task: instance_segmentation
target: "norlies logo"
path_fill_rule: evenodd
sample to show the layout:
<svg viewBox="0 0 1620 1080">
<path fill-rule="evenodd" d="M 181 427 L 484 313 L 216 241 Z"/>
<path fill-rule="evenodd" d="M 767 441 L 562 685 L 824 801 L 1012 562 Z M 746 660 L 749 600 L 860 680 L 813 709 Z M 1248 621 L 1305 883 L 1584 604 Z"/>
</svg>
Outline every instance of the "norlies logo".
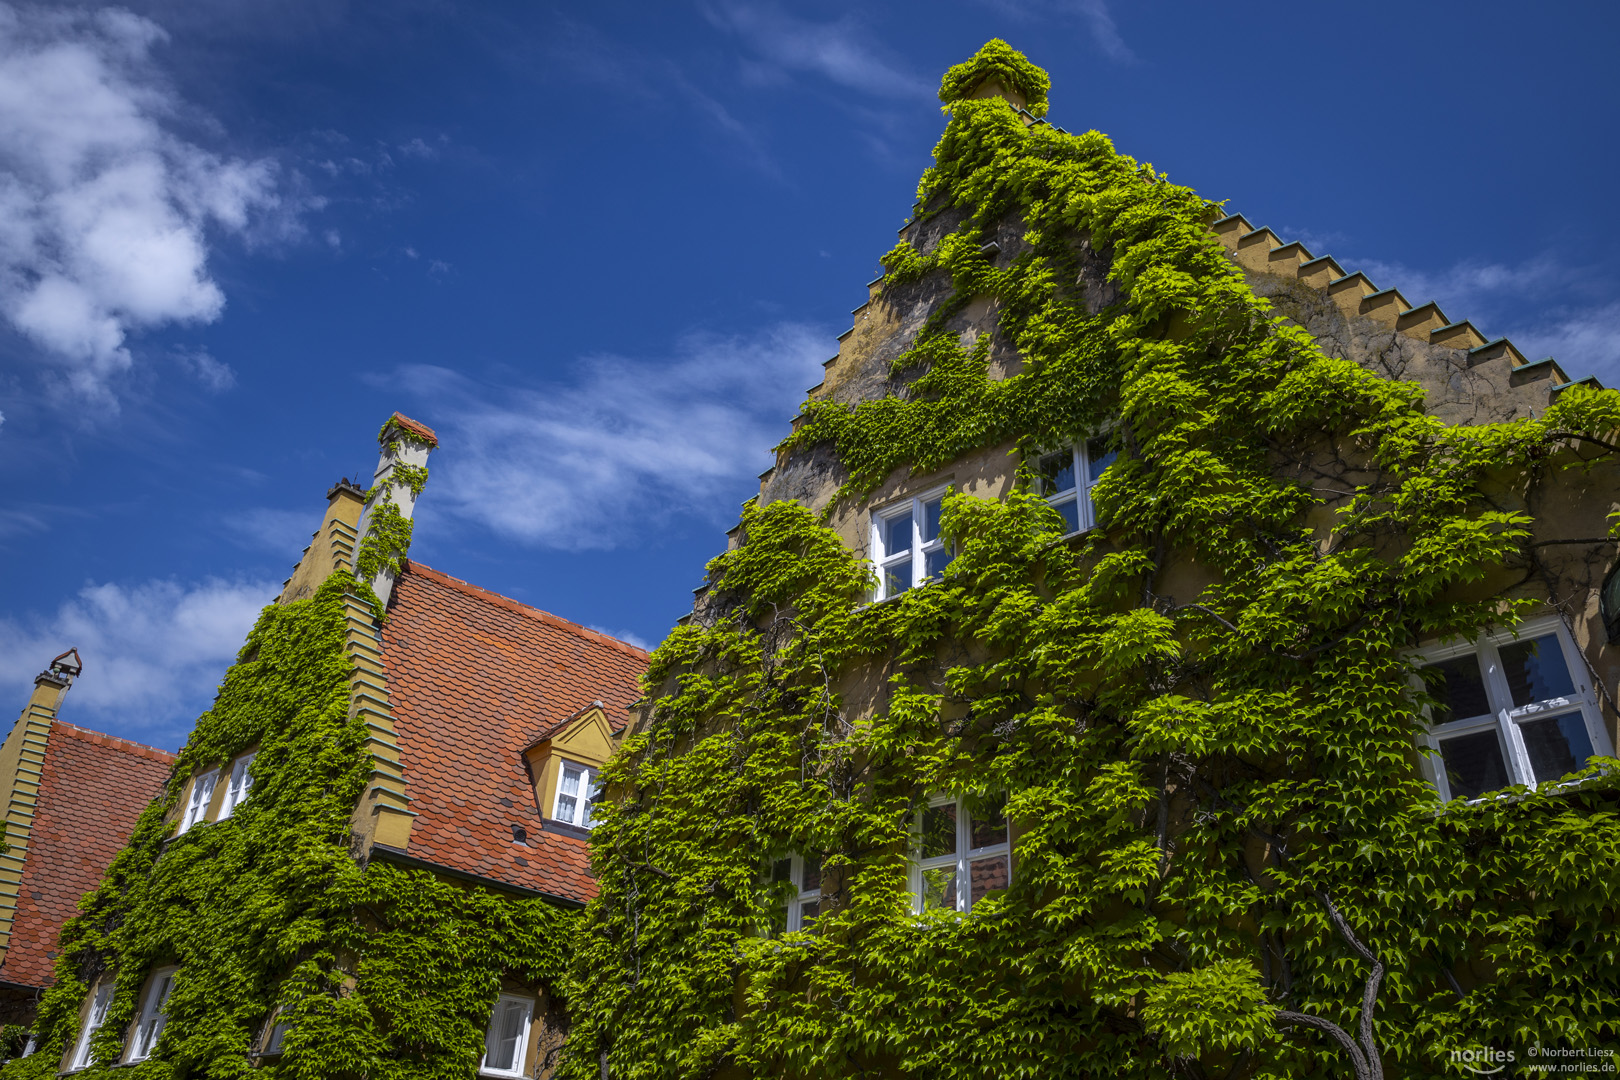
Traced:
<svg viewBox="0 0 1620 1080">
<path fill-rule="evenodd" d="M 1484 1048 L 1449 1051 L 1451 1061 L 1460 1065 L 1464 1069 L 1477 1075 L 1492 1075 L 1500 1073 L 1515 1060 L 1515 1052 L 1511 1050 L 1503 1051 L 1488 1047 Z"/>
</svg>

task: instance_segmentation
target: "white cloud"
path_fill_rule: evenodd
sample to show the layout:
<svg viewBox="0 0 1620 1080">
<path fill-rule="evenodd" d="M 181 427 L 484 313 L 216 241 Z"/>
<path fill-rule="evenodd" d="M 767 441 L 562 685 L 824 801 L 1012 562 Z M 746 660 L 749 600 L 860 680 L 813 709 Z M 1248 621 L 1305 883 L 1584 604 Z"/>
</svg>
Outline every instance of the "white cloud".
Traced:
<svg viewBox="0 0 1620 1080">
<path fill-rule="evenodd" d="M 133 364 L 127 341 L 132 331 L 174 322 L 210 322 L 220 317 L 226 298 L 206 268 L 210 231 L 247 234 L 255 220 L 278 206 L 274 163 L 223 157 L 177 137 L 168 127 L 184 107 L 162 80 L 150 55 L 166 36 L 156 23 L 123 10 L 44 10 L 11 6 L 0 0 L 0 313 L 59 364 L 76 395 L 112 406 L 110 380 Z"/>
<path fill-rule="evenodd" d="M 52 615 L 0 618 L 0 682 L 19 705 L 32 687 L 32 680 L 54 656 L 74 646 L 84 660 L 84 673 L 70 690 L 61 718 L 141 741 L 172 747 L 181 743 L 198 715 L 209 706 L 213 691 L 237 653 L 260 610 L 276 596 L 279 587 L 269 582 L 208 580 L 194 584 L 159 579 L 136 585 L 87 584 Z"/>
<path fill-rule="evenodd" d="M 653 646 L 649 645 L 646 640 L 632 632 L 623 630 L 615 630 L 602 626 L 592 624 L 587 628 L 631 645 L 644 651 L 650 652 Z"/>
<path fill-rule="evenodd" d="M 425 403 L 421 417 L 439 431 L 442 448 L 435 457 L 432 490 L 435 504 L 514 540 L 565 550 L 612 548 L 628 541 L 645 543 L 661 523 L 676 514 L 720 522 L 734 515 L 738 503 L 753 492 L 753 477 L 772 462 L 770 448 L 784 436 L 804 388 L 818 381 L 832 335 L 789 322 L 750 337 L 695 334 L 681 341 L 673 358 L 659 362 L 606 355 L 581 358 L 571 380 L 543 386 L 486 385 L 439 367 L 419 366 L 402 369 L 395 383 Z"/>
<path fill-rule="evenodd" d="M 1538 323 L 1534 323 L 1512 336 L 1516 345 L 1532 360 L 1550 354 L 1557 358 L 1562 369 L 1573 379 L 1595 373 L 1607 387 L 1620 387 L 1620 301 L 1603 306 L 1554 315 Z"/>
<path fill-rule="evenodd" d="M 768 61 L 785 70 L 816 73 L 840 85 L 879 97 L 933 99 L 935 88 L 884 59 L 872 45 L 872 36 L 850 15 L 826 24 L 800 19 L 767 5 L 723 4 L 704 9 L 712 24 L 738 34 Z M 771 82 L 770 70 L 751 63 L 744 68 L 745 79 L 758 85 Z"/>
</svg>

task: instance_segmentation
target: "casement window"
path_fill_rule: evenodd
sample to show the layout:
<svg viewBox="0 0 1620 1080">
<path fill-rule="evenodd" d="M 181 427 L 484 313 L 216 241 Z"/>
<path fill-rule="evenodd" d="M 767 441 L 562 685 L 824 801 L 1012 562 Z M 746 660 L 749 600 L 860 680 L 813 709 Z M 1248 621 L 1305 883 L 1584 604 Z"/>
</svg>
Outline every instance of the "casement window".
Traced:
<svg viewBox="0 0 1620 1080">
<path fill-rule="evenodd" d="M 226 790 L 218 817 L 220 821 L 229 818 L 237 807 L 247 799 L 252 785 L 252 778 L 248 769 L 256 756 L 256 752 L 243 755 L 232 763 Z"/>
<path fill-rule="evenodd" d="M 794 893 L 788 904 L 783 921 L 781 909 L 777 910 L 777 927 L 791 932 L 809 930 L 818 916 L 821 897 L 822 863 L 821 856 L 796 854 L 776 861 L 772 870 L 772 882 L 791 882 Z"/>
<path fill-rule="evenodd" d="M 154 972 L 148 983 L 125 1060 L 132 1063 L 144 1060 L 150 1056 L 166 1024 L 165 1008 L 173 987 L 176 968 L 170 967 Z"/>
<path fill-rule="evenodd" d="M 114 985 L 111 979 L 105 978 L 98 983 L 86 1013 L 85 1019 L 67 1066 L 68 1071 L 83 1069 L 91 1064 L 91 1039 L 104 1024 L 113 995 Z"/>
<path fill-rule="evenodd" d="M 182 834 L 196 824 L 205 820 L 219 776 L 219 770 L 215 769 L 196 775 L 193 779 L 189 799 L 177 835 Z"/>
<path fill-rule="evenodd" d="M 1427 742 L 1432 751 L 1433 779 L 1442 799 L 1473 798 L 1509 785 L 1550 783 L 1583 768 L 1590 757 L 1612 753 L 1589 676 L 1562 621 L 1556 618 L 1523 624 L 1515 638 L 1511 633 L 1493 634 L 1474 643 L 1429 650 L 1422 668 L 1427 692 L 1438 701 L 1431 709 Z"/>
<path fill-rule="evenodd" d="M 485 1075 L 511 1077 L 521 1077 L 525 1068 L 534 1003 L 534 999 L 524 996 L 500 994 L 494 1007 L 485 1040 L 485 1052 L 478 1072 Z"/>
<path fill-rule="evenodd" d="M 1098 524 L 1091 496 L 1092 489 L 1119 454 L 1116 450 L 1110 449 L 1106 437 L 1098 436 L 1082 440 L 1068 448 L 1040 455 L 1036 460 L 1034 469 L 1037 492 L 1063 516 L 1069 535 L 1089 530 Z"/>
<path fill-rule="evenodd" d="M 556 820 L 588 829 L 594 826 L 592 808 L 600 793 L 597 769 L 563 759 L 560 763 L 558 784 L 552 817 Z"/>
<path fill-rule="evenodd" d="M 940 794 L 931 798 L 914 822 L 914 855 L 911 873 L 911 889 L 916 911 L 947 910 L 966 912 L 988 893 L 1006 888 L 1010 881 L 1010 848 L 1004 797 L 977 799 Z"/>
<path fill-rule="evenodd" d="M 874 512 L 872 516 L 871 552 L 878 571 L 879 583 L 874 599 L 880 600 L 895 596 L 939 577 L 953 557 L 940 533 L 940 522 L 944 489 L 906 500 Z"/>
</svg>

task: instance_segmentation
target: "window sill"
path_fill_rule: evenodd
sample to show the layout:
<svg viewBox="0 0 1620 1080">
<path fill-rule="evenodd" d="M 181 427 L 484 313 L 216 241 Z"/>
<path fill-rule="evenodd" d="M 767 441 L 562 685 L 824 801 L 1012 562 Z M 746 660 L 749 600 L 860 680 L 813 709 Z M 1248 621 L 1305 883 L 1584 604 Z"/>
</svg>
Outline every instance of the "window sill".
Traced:
<svg viewBox="0 0 1620 1080">
<path fill-rule="evenodd" d="M 1459 806 L 1467 808 L 1502 802 L 1515 803 L 1524 801 L 1535 795 L 1552 795 L 1576 792 L 1614 774 L 1612 769 L 1602 768 L 1594 775 L 1571 780 L 1544 781 L 1533 785 L 1515 785 L 1469 799 L 1453 798 L 1441 804 L 1439 813 L 1445 813 L 1450 807 Z"/>
</svg>

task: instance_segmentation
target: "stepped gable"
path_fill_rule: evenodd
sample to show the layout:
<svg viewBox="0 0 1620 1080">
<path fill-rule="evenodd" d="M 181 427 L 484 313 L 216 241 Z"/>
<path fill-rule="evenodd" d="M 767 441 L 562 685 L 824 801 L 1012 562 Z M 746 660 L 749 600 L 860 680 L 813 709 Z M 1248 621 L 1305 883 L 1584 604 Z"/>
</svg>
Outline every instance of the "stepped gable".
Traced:
<svg viewBox="0 0 1620 1080">
<path fill-rule="evenodd" d="M 1309 331 L 1329 354 L 1344 357 L 1387 377 L 1415 381 L 1424 387 L 1428 411 L 1451 423 L 1496 422 L 1540 414 L 1564 389 L 1581 384 L 1602 388 L 1595 377 L 1570 378 L 1553 357 L 1530 361 L 1506 338 L 1489 338 L 1467 319 L 1453 320 L 1433 300 L 1415 305 L 1397 288 L 1380 288 L 1362 272 L 1345 270 L 1331 255 L 1314 256 L 1300 241 L 1288 242 L 1268 228 L 1253 226 L 1242 214 L 1229 214 L 1212 223 L 1212 231 L 1247 276 L 1255 293 L 1270 300 L 1277 311 Z"/>
<path fill-rule="evenodd" d="M 647 663 L 647 653 L 628 644 L 436 571 L 412 560 L 400 578 L 382 630 L 384 666 L 413 822 L 407 855 L 447 868 L 582 903 L 596 894 L 589 872 L 587 842 L 576 833 L 544 824 L 523 753 L 544 732 L 599 699 L 615 732 L 623 728 Z"/>
<path fill-rule="evenodd" d="M 51 985 L 59 931 L 77 913 L 80 897 L 100 884 L 111 861 L 128 842 L 141 813 L 162 793 L 176 755 L 56 720 L 51 723 L 41 765 L 39 797 L 35 807 L 9 946 L 0 969 L 0 981 L 34 987 Z"/>
</svg>

